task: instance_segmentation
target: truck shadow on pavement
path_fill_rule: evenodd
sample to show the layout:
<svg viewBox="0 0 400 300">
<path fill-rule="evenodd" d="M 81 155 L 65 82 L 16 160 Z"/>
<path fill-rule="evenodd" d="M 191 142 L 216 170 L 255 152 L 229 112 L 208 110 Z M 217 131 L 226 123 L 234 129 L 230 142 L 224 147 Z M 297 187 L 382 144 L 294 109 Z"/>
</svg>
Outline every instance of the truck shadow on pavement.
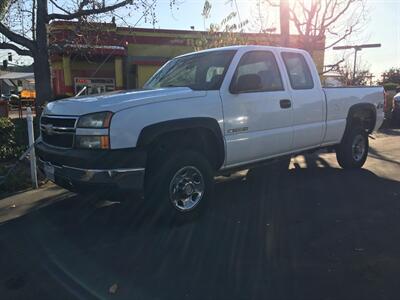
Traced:
<svg viewBox="0 0 400 300">
<path fill-rule="evenodd" d="M 391 163 L 396 165 L 400 165 L 400 162 L 389 158 L 387 156 L 383 155 L 378 151 L 375 148 L 371 147 L 369 149 L 369 156 L 383 161 Z"/>
<path fill-rule="evenodd" d="M 380 132 L 387 135 L 394 136 L 400 136 L 400 126 L 395 126 L 397 127 L 389 128 L 381 129 Z"/>
<path fill-rule="evenodd" d="M 367 169 L 347 171 L 331 167 L 327 161 L 316 156 L 306 156 L 304 168 L 298 164 L 295 168 L 281 174 L 262 168 L 250 170 L 247 175 L 218 180 L 215 196 L 206 214 L 197 221 L 178 226 L 162 226 L 140 211 L 140 200 L 124 201 L 119 204 L 98 208 L 93 198 L 85 201 L 77 195 L 38 210 L 0 226 L 1 271 L 0 276 L 0 293 L 6 299 L 21 297 L 25 299 L 182 299 L 385 299 L 396 298 L 400 292 L 396 275 L 400 269 L 400 259 L 398 255 L 400 248 L 400 182 L 379 177 Z M 113 284 L 118 288 L 111 295 L 109 289 Z"/>
</svg>

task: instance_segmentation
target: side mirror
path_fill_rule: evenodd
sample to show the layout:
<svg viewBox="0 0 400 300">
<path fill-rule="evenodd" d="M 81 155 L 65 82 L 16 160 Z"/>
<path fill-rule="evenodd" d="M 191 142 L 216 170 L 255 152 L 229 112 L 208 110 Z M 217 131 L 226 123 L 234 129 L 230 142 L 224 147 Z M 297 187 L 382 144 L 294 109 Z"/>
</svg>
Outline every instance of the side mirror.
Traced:
<svg viewBox="0 0 400 300">
<path fill-rule="evenodd" d="M 235 84 L 232 85 L 230 90 L 232 94 L 237 94 L 245 92 L 258 91 L 261 87 L 261 79 L 259 75 L 255 74 L 246 74 L 248 75 L 243 75 L 238 78 Z"/>
</svg>

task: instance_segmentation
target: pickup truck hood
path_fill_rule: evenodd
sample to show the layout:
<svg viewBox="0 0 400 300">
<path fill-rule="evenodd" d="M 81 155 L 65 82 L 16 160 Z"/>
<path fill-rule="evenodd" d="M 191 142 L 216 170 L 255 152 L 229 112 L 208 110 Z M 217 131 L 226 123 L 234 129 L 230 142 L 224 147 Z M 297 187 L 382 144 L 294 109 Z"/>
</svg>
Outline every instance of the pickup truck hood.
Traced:
<svg viewBox="0 0 400 300">
<path fill-rule="evenodd" d="M 110 111 L 115 112 L 132 107 L 167 101 L 199 97 L 203 97 L 208 93 L 205 91 L 195 91 L 186 87 L 179 87 L 175 88 L 166 88 L 150 90 L 141 90 L 117 91 L 100 95 L 86 96 L 82 96 L 75 98 L 68 98 L 61 100 L 50 102 L 45 109 L 44 114 L 51 115 L 72 115 L 76 116 L 103 111 Z"/>
</svg>

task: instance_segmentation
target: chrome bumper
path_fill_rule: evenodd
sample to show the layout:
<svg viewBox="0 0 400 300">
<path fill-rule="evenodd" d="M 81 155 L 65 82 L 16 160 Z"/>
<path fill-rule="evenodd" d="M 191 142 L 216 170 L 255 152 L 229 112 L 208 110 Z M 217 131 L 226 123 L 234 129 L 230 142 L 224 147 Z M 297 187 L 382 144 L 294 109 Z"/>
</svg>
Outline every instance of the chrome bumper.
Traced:
<svg viewBox="0 0 400 300">
<path fill-rule="evenodd" d="M 57 184 L 68 188 L 69 186 L 78 188 L 83 185 L 90 186 L 97 186 L 101 187 L 113 185 L 119 188 L 126 189 L 142 190 L 144 181 L 145 168 L 129 168 L 107 169 L 85 169 L 62 165 L 61 166 L 53 164 L 49 162 L 38 159 L 38 165 L 41 170 L 46 176 L 49 179 Z"/>
</svg>

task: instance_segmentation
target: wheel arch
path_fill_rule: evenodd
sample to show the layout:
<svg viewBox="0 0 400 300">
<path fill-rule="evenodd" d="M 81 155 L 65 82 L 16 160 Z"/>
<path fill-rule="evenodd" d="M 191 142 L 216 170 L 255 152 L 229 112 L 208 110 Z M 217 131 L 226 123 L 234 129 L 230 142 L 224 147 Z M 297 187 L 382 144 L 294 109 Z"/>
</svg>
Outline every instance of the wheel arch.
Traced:
<svg viewBox="0 0 400 300">
<path fill-rule="evenodd" d="M 140 133 L 137 142 L 137 147 L 147 148 L 155 143 L 163 137 L 170 135 L 191 134 L 197 137 L 200 135 L 203 143 L 208 142 L 206 146 L 207 150 L 207 153 L 215 150 L 215 160 L 214 162 L 216 170 L 220 168 L 224 162 L 225 158 L 225 144 L 221 130 L 217 120 L 209 117 L 195 117 L 191 118 L 187 118 L 163 121 L 161 122 L 149 125 L 143 128 Z"/>
<path fill-rule="evenodd" d="M 371 133 L 375 127 L 376 121 L 376 108 L 373 104 L 369 103 L 358 103 L 350 107 L 347 115 L 346 122 L 346 126 L 345 133 L 356 123 L 361 123 L 360 125 L 367 129 L 367 133 Z"/>
</svg>

